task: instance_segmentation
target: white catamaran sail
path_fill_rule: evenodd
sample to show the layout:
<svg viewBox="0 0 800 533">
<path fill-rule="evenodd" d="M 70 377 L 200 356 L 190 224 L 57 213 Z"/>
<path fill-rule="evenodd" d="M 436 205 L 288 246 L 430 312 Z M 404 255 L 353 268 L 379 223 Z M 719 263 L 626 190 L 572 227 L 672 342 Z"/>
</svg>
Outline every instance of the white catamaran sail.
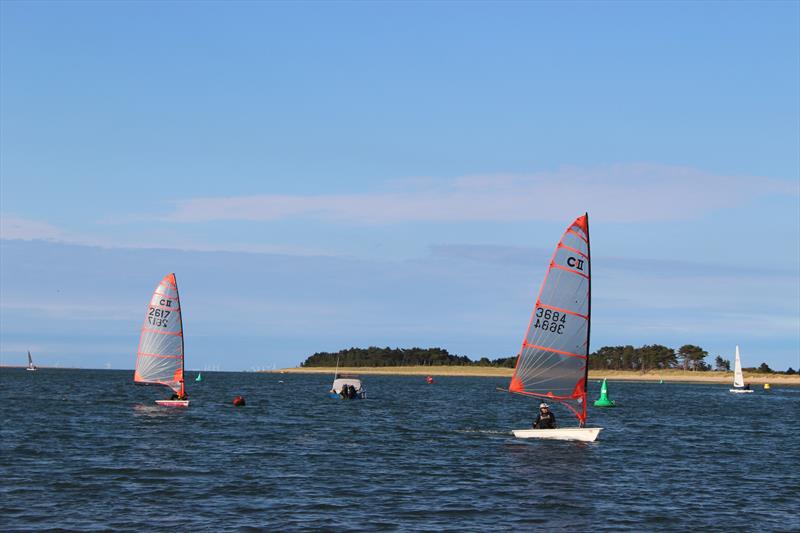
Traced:
<svg viewBox="0 0 800 533">
<path fill-rule="evenodd" d="M 28 361 L 28 365 L 26 368 L 27 371 L 34 371 L 38 370 L 38 367 L 33 363 L 32 358 L 30 351 L 27 352 Z"/>
<path fill-rule="evenodd" d="M 745 386 L 742 370 L 739 348 L 736 344 L 735 354 L 734 371 L 734 379 L 733 384 L 734 388 L 730 389 L 730 392 L 739 393 L 751 393 L 754 391 L 748 387 L 746 389 Z"/>
<path fill-rule="evenodd" d="M 523 438 L 545 438 L 567 440 L 595 440 L 601 428 L 584 428 L 586 417 L 586 386 L 587 382 L 591 307 L 591 274 L 588 213 L 574 220 L 566 231 L 556 247 L 539 293 L 509 387 L 510 392 L 558 402 L 569 408 L 579 420 L 580 428 L 515 430 L 515 436 Z"/>
<path fill-rule="evenodd" d="M 135 383 L 164 385 L 173 390 L 177 399 L 156 401 L 159 405 L 174 406 L 188 406 L 189 402 L 186 398 L 184 379 L 184 346 L 180 300 L 175 275 L 169 274 L 163 278 L 154 292 L 150 301 L 141 331 L 134 379 Z"/>
</svg>

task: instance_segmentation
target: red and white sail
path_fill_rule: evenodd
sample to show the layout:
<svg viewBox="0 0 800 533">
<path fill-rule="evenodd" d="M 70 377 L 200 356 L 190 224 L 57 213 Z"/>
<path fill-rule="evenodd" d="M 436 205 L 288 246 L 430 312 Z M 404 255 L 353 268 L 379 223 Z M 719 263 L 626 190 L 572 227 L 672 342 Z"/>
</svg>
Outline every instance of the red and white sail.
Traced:
<svg viewBox="0 0 800 533">
<path fill-rule="evenodd" d="M 589 346 L 591 295 L 591 276 L 588 213 L 574 220 L 566 231 L 556 247 L 535 304 L 531 320 L 521 348 L 509 388 L 511 392 L 562 402 L 569 407 L 583 426 L 586 418 L 586 390 Z"/>
<path fill-rule="evenodd" d="M 162 279 L 152 295 L 143 323 L 138 350 L 134 381 L 138 383 L 150 383 L 166 385 L 180 395 L 184 394 L 184 346 L 180 302 L 175 275 L 170 273 Z"/>
</svg>

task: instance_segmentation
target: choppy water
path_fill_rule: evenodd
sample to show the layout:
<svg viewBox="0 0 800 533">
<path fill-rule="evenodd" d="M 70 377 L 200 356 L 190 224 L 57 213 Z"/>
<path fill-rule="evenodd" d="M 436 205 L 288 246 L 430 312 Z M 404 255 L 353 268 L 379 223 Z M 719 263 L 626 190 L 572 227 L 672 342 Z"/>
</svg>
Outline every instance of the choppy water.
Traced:
<svg viewBox="0 0 800 533">
<path fill-rule="evenodd" d="M 420 377 L 363 377 L 370 395 L 367 401 L 332 400 L 325 397 L 331 376 L 207 373 L 202 384 L 189 383 L 192 406 L 187 410 L 159 408 L 151 401 L 166 394 L 157 388 L 133 386 L 131 372 L 2 369 L 0 379 L 0 531 L 56 529 L 95 530 L 241 531 L 322 529 L 336 531 L 421 530 L 431 531 L 542 530 L 762 530 L 787 531 L 800 529 L 800 388 L 787 388 L 745 395 L 729 394 L 726 386 L 702 385 L 611 383 L 610 390 L 618 409 L 590 409 L 590 425 L 605 427 L 600 441 L 592 444 L 515 440 L 507 430 L 528 426 L 534 406 L 531 400 L 493 391 L 504 379 L 442 377 L 431 387 Z M 248 406 L 238 409 L 229 404 L 234 394 L 246 395 Z M 563 426 L 569 418 L 559 410 Z M 600 385 L 591 383 L 593 397 Z"/>
</svg>

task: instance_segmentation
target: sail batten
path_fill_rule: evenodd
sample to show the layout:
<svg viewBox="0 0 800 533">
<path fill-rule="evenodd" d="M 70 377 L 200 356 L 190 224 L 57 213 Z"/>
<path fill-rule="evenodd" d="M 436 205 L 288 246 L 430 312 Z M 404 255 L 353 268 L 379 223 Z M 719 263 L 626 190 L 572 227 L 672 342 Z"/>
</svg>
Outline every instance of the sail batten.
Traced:
<svg viewBox="0 0 800 533">
<path fill-rule="evenodd" d="M 167 386 L 181 396 L 184 392 L 184 346 L 180 300 L 176 280 L 174 274 L 169 274 L 163 278 L 153 293 L 147 309 L 141 331 L 134 381 L 140 383 L 158 384 Z"/>
<path fill-rule="evenodd" d="M 511 392 L 563 402 L 576 416 L 582 426 L 586 417 L 586 385 L 589 349 L 591 280 L 588 214 L 576 219 L 566 230 L 556 246 L 534 305 L 534 309 L 517 360 L 516 367 L 509 386 Z"/>
</svg>

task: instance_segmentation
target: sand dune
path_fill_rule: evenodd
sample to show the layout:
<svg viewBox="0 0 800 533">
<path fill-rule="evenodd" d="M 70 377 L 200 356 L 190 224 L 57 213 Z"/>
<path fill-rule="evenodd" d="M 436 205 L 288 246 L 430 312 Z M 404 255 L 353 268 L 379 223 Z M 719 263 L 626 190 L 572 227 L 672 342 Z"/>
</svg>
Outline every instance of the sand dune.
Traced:
<svg viewBox="0 0 800 533">
<path fill-rule="evenodd" d="M 339 367 L 339 373 L 347 373 L 367 375 L 413 375 L 497 377 L 510 378 L 513 369 L 470 366 L 405 366 L 403 367 Z M 733 372 L 697 372 L 678 370 L 667 370 L 643 373 L 635 371 L 598 371 L 589 372 L 589 380 L 606 379 L 620 381 L 658 381 L 662 379 L 666 382 L 732 383 L 733 379 Z M 745 372 L 745 381 L 752 384 L 769 383 L 773 385 L 800 385 L 800 375 L 766 374 Z M 294 373 L 321 373 L 332 374 L 337 370 L 333 367 L 303 367 L 279 369 L 271 372 Z"/>
</svg>

